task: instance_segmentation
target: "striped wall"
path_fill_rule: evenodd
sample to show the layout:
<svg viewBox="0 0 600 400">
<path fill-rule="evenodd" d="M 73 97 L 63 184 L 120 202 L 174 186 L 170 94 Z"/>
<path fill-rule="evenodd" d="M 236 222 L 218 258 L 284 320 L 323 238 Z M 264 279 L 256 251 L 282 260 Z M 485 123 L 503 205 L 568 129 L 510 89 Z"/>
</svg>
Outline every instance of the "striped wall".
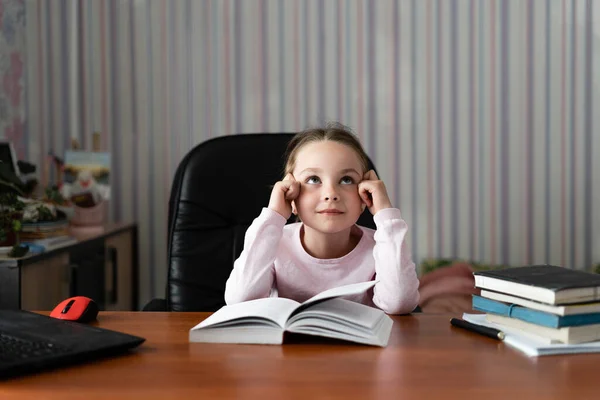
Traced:
<svg viewBox="0 0 600 400">
<path fill-rule="evenodd" d="M 165 277 L 167 200 L 176 165 L 193 145 L 211 137 L 241 132 L 290 131 L 336 119 L 354 128 L 378 168 L 394 203 L 400 207 L 410 227 L 412 252 L 417 261 L 431 256 L 457 257 L 497 264 L 551 263 L 584 269 L 600 260 L 600 3 L 592 0 L 489 0 L 412 1 L 308 0 L 303 1 L 253 0 L 120 0 L 44 1 L 26 0 L 26 151 L 30 158 L 41 163 L 44 180 L 54 179 L 42 160 L 49 149 L 62 153 L 73 136 L 90 149 L 92 132 L 101 131 L 103 149 L 113 152 L 114 187 L 113 218 L 139 221 L 141 232 L 141 301 L 164 293 Z"/>
<path fill-rule="evenodd" d="M 0 0 L 0 138 L 12 141 L 17 154 L 24 156 L 25 115 L 24 84 L 25 77 L 24 64 L 25 38 L 25 5 L 23 0 L 14 0 L 8 1 Z"/>
</svg>

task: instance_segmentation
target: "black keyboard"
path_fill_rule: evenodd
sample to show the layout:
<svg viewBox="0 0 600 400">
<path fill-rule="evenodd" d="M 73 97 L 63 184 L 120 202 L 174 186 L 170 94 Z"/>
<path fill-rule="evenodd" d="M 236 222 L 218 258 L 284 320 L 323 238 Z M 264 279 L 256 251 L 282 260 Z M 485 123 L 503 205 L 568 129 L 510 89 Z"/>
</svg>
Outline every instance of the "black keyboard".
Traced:
<svg viewBox="0 0 600 400">
<path fill-rule="evenodd" d="M 0 310 L 0 380 L 11 377 L 35 372 L 94 360 L 123 353 L 139 345 L 144 342 L 144 338 L 81 323 L 65 321 L 26 311 L 16 310 Z"/>
<path fill-rule="evenodd" d="M 68 353 L 69 349 L 66 347 L 57 345 L 53 343 L 41 340 L 32 340 L 21 337 L 18 337 L 8 333 L 0 331 L 0 363 L 9 363 L 22 360 L 33 359 L 50 355 L 55 355 Z"/>
</svg>

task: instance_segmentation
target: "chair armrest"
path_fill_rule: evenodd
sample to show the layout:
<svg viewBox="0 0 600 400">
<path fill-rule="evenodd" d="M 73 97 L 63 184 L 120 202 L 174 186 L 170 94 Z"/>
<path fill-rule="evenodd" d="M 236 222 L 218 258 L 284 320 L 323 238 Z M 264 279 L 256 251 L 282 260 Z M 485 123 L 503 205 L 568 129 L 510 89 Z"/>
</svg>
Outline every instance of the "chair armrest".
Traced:
<svg viewBox="0 0 600 400">
<path fill-rule="evenodd" d="M 167 308 L 167 303 L 166 299 L 162 299 L 156 298 L 154 299 L 153 299 L 143 307 L 142 311 L 159 312 L 165 311 L 169 311 Z"/>
</svg>

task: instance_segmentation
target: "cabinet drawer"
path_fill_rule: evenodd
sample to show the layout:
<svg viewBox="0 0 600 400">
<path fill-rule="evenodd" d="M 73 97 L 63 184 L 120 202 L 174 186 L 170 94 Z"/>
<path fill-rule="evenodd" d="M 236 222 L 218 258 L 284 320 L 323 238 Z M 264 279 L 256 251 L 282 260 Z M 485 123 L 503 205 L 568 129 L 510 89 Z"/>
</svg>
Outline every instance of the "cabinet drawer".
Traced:
<svg viewBox="0 0 600 400">
<path fill-rule="evenodd" d="M 133 243 L 133 237 L 132 232 L 127 231 L 106 239 L 105 244 L 106 254 L 105 277 L 105 288 L 106 286 L 105 300 L 106 310 L 124 311 L 133 310 L 133 299 L 134 293 L 132 293 L 133 275 L 133 255 L 132 251 Z"/>
<path fill-rule="evenodd" d="M 21 270 L 21 308 L 25 310 L 34 310 L 47 311 L 51 310 L 61 301 L 68 297 L 70 293 L 70 265 L 69 254 L 65 252 L 39 261 L 29 265 Z"/>
</svg>

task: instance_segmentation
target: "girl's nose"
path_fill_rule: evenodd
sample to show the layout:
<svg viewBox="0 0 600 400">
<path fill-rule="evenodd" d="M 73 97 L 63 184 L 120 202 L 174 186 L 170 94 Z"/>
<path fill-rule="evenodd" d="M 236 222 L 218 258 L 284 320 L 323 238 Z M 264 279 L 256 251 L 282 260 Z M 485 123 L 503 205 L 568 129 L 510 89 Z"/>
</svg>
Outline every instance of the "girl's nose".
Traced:
<svg viewBox="0 0 600 400">
<path fill-rule="evenodd" d="M 323 197 L 325 201 L 337 201 L 339 200 L 339 196 L 337 193 L 336 186 L 335 188 L 335 183 L 331 182 L 325 182 L 322 188 Z"/>
<path fill-rule="evenodd" d="M 326 188 L 324 192 L 324 200 L 327 201 L 337 201 L 339 200 L 339 196 L 335 190 L 334 188 L 330 187 L 328 188 Z"/>
</svg>

